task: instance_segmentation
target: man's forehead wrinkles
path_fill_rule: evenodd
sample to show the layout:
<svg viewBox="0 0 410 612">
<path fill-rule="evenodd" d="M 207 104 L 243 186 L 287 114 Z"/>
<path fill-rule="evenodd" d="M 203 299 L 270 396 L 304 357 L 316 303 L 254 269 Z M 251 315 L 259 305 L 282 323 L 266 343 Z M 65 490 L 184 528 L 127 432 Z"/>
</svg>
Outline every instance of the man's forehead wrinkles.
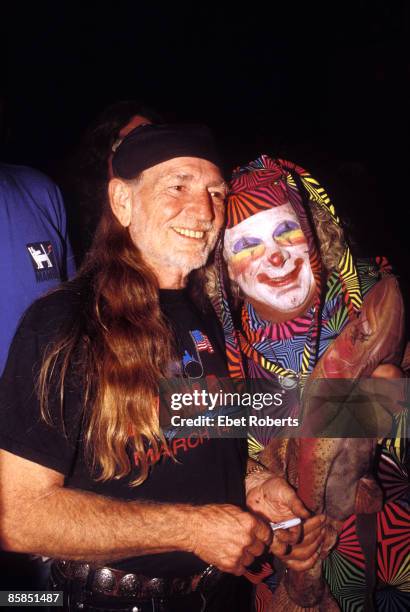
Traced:
<svg viewBox="0 0 410 612">
<path fill-rule="evenodd" d="M 172 176 L 174 176 L 179 179 L 183 181 L 191 181 L 195 178 L 193 174 L 190 174 L 178 172 L 179 173 L 173 173 Z"/>
<path fill-rule="evenodd" d="M 163 180 L 176 179 L 184 181 L 189 181 L 195 178 L 193 174 L 186 172 L 174 170 L 164 170 L 158 174 L 157 180 L 161 181 Z"/>
<path fill-rule="evenodd" d="M 179 178 L 183 180 L 191 180 L 203 176 L 204 172 L 199 170 L 196 173 L 180 171 L 164 171 L 159 174 L 159 178 L 168 177 L 175 177 Z M 222 177 L 216 177 L 211 179 L 212 184 L 221 184 L 226 185 L 226 183 Z"/>
<path fill-rule="evenodd" d="M 179 180 L 183 182 L 189 182 L 200 181 L 204 178 L 202 172 L 198 172 L 197 175 L 190 173 L 178 172 L 174 172 L 163 172 L 159 175 L 157 180 L 160 181 L 172 180 L 174 179 Z M 219 187 L 227 191 L 228 188 L 226 182 L 221 178 L 212 178 L 208 181 L 205 182 L 208 187 Z"/>
</svg>

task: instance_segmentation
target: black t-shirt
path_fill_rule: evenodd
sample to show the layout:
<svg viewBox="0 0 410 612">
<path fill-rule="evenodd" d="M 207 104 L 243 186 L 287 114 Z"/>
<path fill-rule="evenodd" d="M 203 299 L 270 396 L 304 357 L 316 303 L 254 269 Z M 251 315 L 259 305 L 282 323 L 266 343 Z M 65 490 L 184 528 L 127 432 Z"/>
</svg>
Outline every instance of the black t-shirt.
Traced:
<svg viewBox="0 0 410 612">
<path fill-rule="evenodd" d="M 65 397 L 62 416 L 58 398 L 50 398 L 50 410 L 54 425 L 50 426 L 41 419 L 35 387 L 38 369 L 45 348 L 69 319 L 81 315 L 83 301 L 80 295 L 71 290 L 62 290 L 37 301 L 27 312 L 18 330 L 10 350 L 8 362 L 0 384 L 0 447 L 22 457 L 62 473 L 65 478 L 65 486 L 124 500 L 149 500 L 167 503 L 188 503 L 192 504 L 229 503 L 245 508 L 244 477 L 247 455 L 246 440 L 211 438 L 203 430 L 187 438 L 173 438 L 171 444 L 177 463 L 165 453 L 149 454 L 151 469 L 147 480 L 140 486 L 130 488 L 129 483 L 138 473 L 138 456 L 130 452 L 132 470 L 126 478 L 96 483 L 84 459 L 82 423 L 82 384 L 74 363 L 65 387 Z M 227 376 L 222 333 L 212 312 L 205 316 L 192 303 L 184 290 L 162 290 L 160 296 L 161 308 L 175 336 L 177 349 L 182 361 L 180 368 L 185 376 Z M 128 571 L 154 576 L 185 575 L 201 572 L 207 565 L 191 553 L 168 553 L 130 558 L 110 565 Z"/>
</svg>

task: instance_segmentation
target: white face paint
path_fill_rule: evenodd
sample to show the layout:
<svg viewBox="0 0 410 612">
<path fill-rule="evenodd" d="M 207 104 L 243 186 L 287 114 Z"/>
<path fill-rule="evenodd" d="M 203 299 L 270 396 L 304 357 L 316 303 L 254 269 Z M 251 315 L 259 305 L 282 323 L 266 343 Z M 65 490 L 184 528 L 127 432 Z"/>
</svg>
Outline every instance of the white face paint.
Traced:
<svg viewBox="0 0 410 612">
<path fill-rule="evenodd" d="M 231 279 L 237 282 L 247 300 L 254 304 L 256 310 L 263 318 L 279 322 L 299 315 L 305 312 L 311 304 L 315 293 L 315 283 L 309 258 L 307 241 L 291 204 L 288 203 L 256 214 L 243 221 L 234 227 L 225 231 L 225 242 L 224 253 Z"/>
</svg>

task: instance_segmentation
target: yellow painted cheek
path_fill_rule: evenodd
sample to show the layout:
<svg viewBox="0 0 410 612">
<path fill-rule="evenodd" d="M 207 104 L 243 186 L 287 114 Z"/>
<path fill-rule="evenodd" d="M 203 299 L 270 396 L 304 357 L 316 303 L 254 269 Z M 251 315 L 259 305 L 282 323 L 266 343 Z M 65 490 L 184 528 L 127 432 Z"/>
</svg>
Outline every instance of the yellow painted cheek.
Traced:
<svg viewBox="0 0 410 612">
<path fill-rule="evenodd" d="M 265 245 L 263 244 L 261 244 L 252 249 L 252 253 L 251 254 L 252 260 L 254 260 L 260 257 L 265 253 L 266 249 Z"/>
<path fill-rule="evenodd" d="M 253 261 L 259 258 L 264 254 L 266 249 L 265 245 L 261 244 L 251 248 L 246 249 L 237 254 L 232 256 L 230 263 L 232 272 L 235 277 L 245 273 Z"/>
</svg>

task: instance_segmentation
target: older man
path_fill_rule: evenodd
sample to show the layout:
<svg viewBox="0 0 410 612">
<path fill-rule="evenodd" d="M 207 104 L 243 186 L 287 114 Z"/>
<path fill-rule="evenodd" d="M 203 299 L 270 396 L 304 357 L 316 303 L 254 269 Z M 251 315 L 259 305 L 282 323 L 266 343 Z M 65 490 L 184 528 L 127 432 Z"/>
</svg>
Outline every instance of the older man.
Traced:
<svg viewBox="0 0 410 612">
<path fill-rule="evenodd" d="M 35 304 L 26 315 L 13 344 L 1 388 L 1 543 L 5 549 L 41 554 L 58 559 L 53 566 L 54 586 L 65 589 L 67 609 L 178 610 L 247 610 L 249 605 L 241 592 L 239 575 L 271 542 L 272 536 L 267 521 L 295 514 L 307 519 L 308 513 L 286 482 L 261 473 L 255 464 L 249 471 L 248 488 L 260 493 L 257 503 L 259 517 L 246 510 L 244 479 L 247 460 L 245 440 L 211 438 L 203 431 L 192 442 L 164 437 L 158 422 L 158 378 L 176 373 L 189 378 L 228 375 L 220 331 L 213 314 L 191 297 L 188 275 L 206 263 L 223 222 L 225 190 L 212 137 L 206 128 L 191 126 L 145 126 L 134 129 L 116 150 L 106 206 L 88 259 L 75 280 Z M 304 542 L 295 548 L 288 562 L 296 568 L 312 564 L 321 538 L 321 516 L 306 520 Z M 199 369 L 189 371 L 186 354 L 195 354 Z M 280 541 L 273 548 L 278 555 L 288 552 Z M 205 341 L 206 351 L 197 344 L 198 333 Z"/>
</svg>

